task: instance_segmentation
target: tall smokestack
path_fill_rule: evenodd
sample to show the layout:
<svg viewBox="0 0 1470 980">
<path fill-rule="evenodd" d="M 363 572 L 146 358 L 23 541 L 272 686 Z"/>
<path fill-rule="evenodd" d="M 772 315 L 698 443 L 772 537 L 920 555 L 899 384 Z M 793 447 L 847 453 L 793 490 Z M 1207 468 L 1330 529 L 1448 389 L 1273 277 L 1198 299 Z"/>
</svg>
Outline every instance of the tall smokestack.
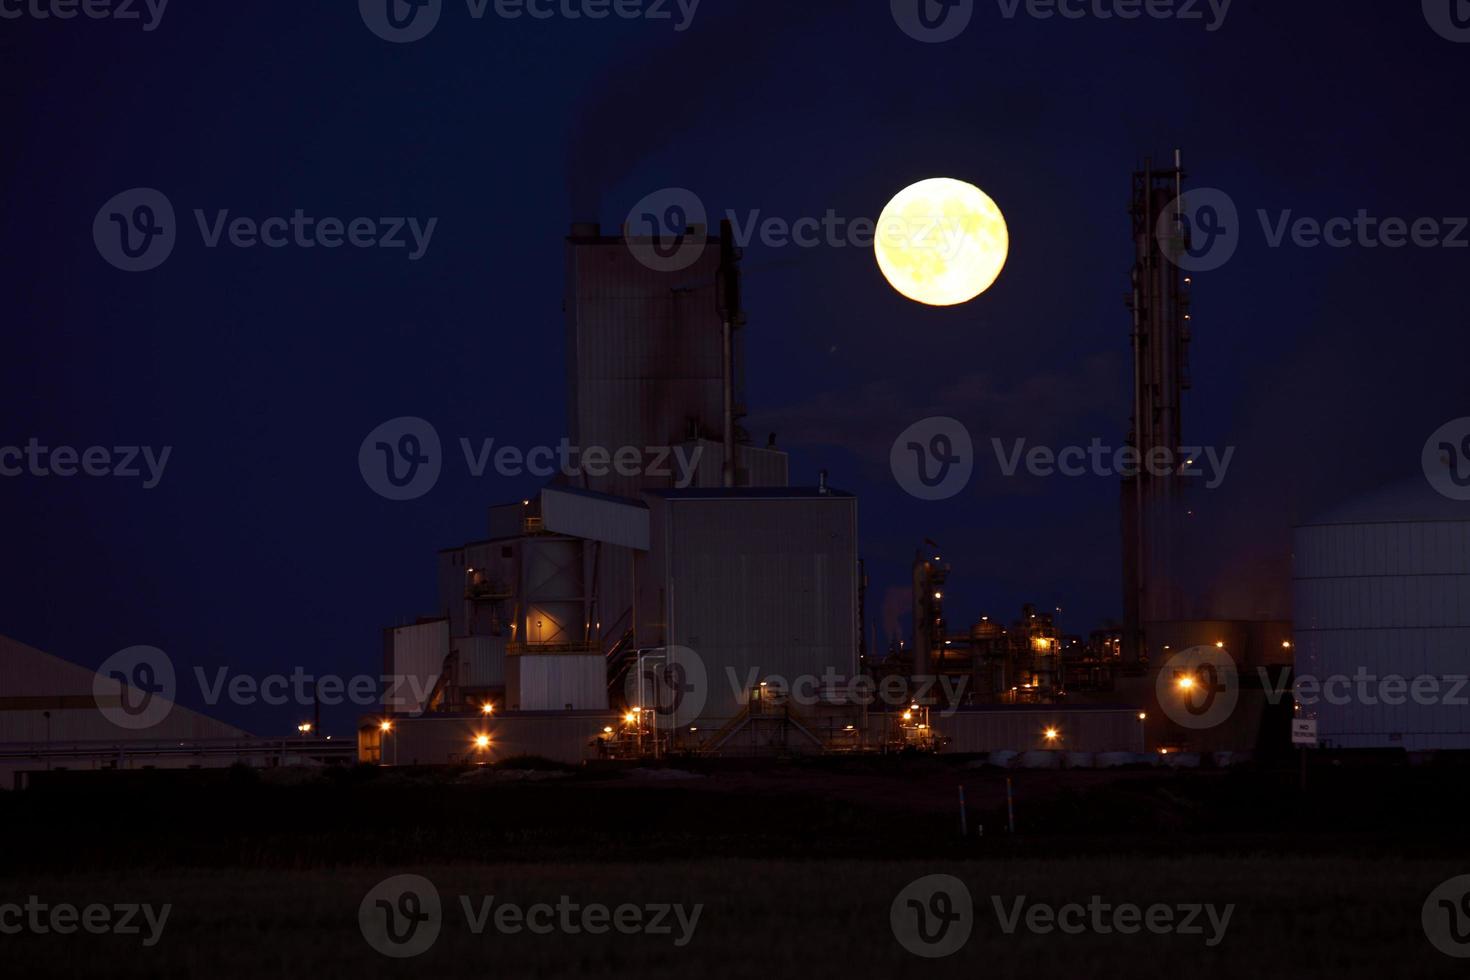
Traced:
<svg viewBox="0 0 1470 980">
<path fill-rule="evenodd" d="M 738 264 L 739 258 L 734 242 L 732 222 L 722 219 L 720 229 L 720 247 L 721 251 L 718 284 L 722 332 L 723 403 L 722 436 L 724 455 L 722 483 L 725 488 L 735 487 L 737 474 L 735 419 L 735 365 L 734 332 L 742 323 L 740 274 Z"/>
<path fill-rule="evenodd" d="M 1188 278 L 1165 251 L 1166 240 L 1176 256 L 1188 248 L 1189 230 L 1179 204 L 1185 175 L 1180 152 L 1176 150 L 1173 169 L 1155 171 L 1147 159 L 1144 170 L 1134 173 L 1131 214 L 1135 256 L 1128 306 L 1132 313 L 1133 417 L 1128 442 L 1144 462 L 1154 450 L 1166 450 L 1171 461 L 1182 444 L 1182 393 L 1190 387 L 1188 371 Z M 1177 590 L 1170 573 L 1174 517 L 1182 487 L 1177 473 L 1155 475 L 1142 465 L 1137 474 L 1122 480 L 1124 623 L 1122 654 L 1125 666 L 1135 666 L 1147 653 L 1146 624 L 1179 617 Z"/>
</svg>

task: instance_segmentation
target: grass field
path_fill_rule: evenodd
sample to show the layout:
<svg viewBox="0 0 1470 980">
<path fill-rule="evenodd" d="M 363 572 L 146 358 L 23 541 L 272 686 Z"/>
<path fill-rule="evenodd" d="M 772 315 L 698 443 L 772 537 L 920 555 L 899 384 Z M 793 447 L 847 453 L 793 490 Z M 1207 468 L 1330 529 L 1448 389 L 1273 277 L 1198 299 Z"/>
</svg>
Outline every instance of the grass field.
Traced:
<svg viewBox="0 0 1470 980">
<path fill-rule="evenodd" d="M 1012 773 L 1019 833 L 1003 833 L 1005 774 L 927 762 L 713 771 L 661 779 L 646 773 L 572 773 L 541 778 L 435 773 L 350 773 L 306 781 L 223 774 L 147 777 L 153 783 L 66 781 L 30 793 L 0 795 L 7 844 L 0 858 L 0 902 L 172 905 L 158 945 L 145 949 L 141 936 L 0 934 L 6 976 L 289 977 L 439 976 L 720 978 L 917 976 L 1118 977 L 1464 977 L 1470 962 L 1442 955 L 1425 937 L 1420 910 L 1436 885 L 1469 872 L 1461 772 L 1322 773 L 1306 798 L 1283 789 L 1281 774 Z M 497 931 L 492 921 L 477 935 L 471 917 L 491 895 L 496 905 L 679 905 L 702 910 L 685 946 L 678 934 Z M 1004 929 L 998 910 L 1088 903 L 1094 895 L 1106 904 L 1233 907 L 1224 932 L 1131 934 Z M 961 879 L 973 900 L 973 931 L 958 953 L 931 961 L 907 951 L 890 924 L 891 905 L 909 883 L 935 873 Z M 392 959 L 373 949 L 358 922 L 359 906 L 380 881 L 400 873 L 427 877 L 443 903 L 437 939 L 414 959 Z M 965 784 L 972 837 L 960 839 L 955 794 Z"/>
<path fill-rule="evenodd" d="M 9 976 L 345 977 L 410 975 L 536 977 L 689 977 L 938 975 L 1136 978 L 1275 976 L 1464 977 L 1465 965 L 1433 950 L 1420 927 L 1420 907 L 1431 888 L 1458 869 L 1435 861 L 1201 857 L 1192 859 L 1078 858 L 954 862 L 738 860 L 636 864 L 467 865 L 403 868 L 431 879 L 445 900 L 443 930 L 432 948 L 413 960 L 390 960 L 370 948 L 357 925 L 358 904 L 383 875 L 377 870 L 204 872 L 176 871 L 139 877 L 102 874 L 32 877 L 7 883 L 60 902 L 128 901 L 175 905 L 162 940 L 151 950 L 134 938 L 24 935 L 1 942 Z M 1224 940 L 1210 949 L 1202 936 L 1004 934 L 989 896 L 1065 904 L 1097 894 L 1110 902 L 1235 904 Z M 461 895 L 530 905 L 569 896 L 578 903 L 679 903 L 704 906 L 691 942 L 679 949 L 670 935 L 473 934 L 458 900 Z M 908 881 L 942 871 L 965 880 L 976 901 L 975 929 L 965 949 L 942 961 L 919 960 L 898 944 L 889 926 L 889 905 Z"/>
</svg>

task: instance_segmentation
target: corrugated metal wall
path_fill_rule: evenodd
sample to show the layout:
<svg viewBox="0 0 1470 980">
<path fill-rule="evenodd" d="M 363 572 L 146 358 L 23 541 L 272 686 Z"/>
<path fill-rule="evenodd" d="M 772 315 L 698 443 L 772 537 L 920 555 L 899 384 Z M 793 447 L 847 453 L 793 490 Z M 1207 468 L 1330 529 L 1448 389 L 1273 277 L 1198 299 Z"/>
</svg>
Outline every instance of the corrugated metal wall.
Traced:
<svg viewBox="0 0 1470 980">
<path fill-rule="evenodd" d="M 1409 750 L 1470 749 L 1470 686 L 1464 686 L 1453 696 L 1454 679 L 1470 675 L 1470 522 L 1419 522 L 1344 524 L 1301 527 L 1296 531 L 1295 582 L 1296 674 L 1315 678 L 1352 677 L 1361 670 L 1368 677 L 1440 677 L 1440 694 L 1419 703 L 1410 695 L 1400 704 L 1390 704 L 1376 682 L 1369 686 L 1371 697 L 1360 696 L 1360 685 L 1340 686 L 1333 697 L 1302 708 L 1298 717 L 1317 717 L 1320 738 L 1341 747 L 1401 747 Z"/>
<path fill-rule="evenodd" d="M 520 654 L 507 657 L 507 694 L 512 711 L 563 711 L 570 705 L 572 710 L 603 710 L 607 708 L 607 667 L 603 655 L 546 654 Z"/>
<path fill-rule="evenodd" d="M 389 628 L 385 631 L 386 647 L 385 673 L 389 677 L 384 694 L 385 710 L 394 713 L 417 713 L 423 709 L 427 697 L 443 670 L 445 659 L 449 652 L 450 622 L 445 619 L 415 625 Z"/>
<path fill-rule="evenodd" d="M 644 646 L 668 644 L 692 649 L 704 664 L 707 687 L 704 707 L 696 719 L 679 718 L 681 724 L 697 721 L 703 727 L 723 723 L 743 709 L 745 680 L 781 676 L 789 682 L 804 676 L 822 677 L 830 668 L 842 677 L 856 673 L 856 499 L 842 496 L 770 499 L 665 497 L 650 501 L 654 509 L 653 583 L 643 592 L 651 626 L 664 621 L 657 605 L 663 592 L 670 619 L 665 639 Z"/>
<path fill-rule="evenodd" d="M 571 440 L 580 447 L 673 446 L 686 441 L 691 418 L 709 435 L 720 431 L 723 410 L 722 333 L 715 302 L 715 281 L 720 257 L 717 243 L 710 245 L 692 267 L 677 273 L 656 272 L 641 265 L 621 240 L 603 238 L 569 240 L 566 302 Z M 613 473 L 578 484 L 586 489 L 634 497 L 642 487 L 668 485 Z"/>
<path fill-rule="evenodd" d="M 464 636 L 453 639 L 453 647 L 458 652 L 460 668 L 459 683 L 461 687 L 472 688 L 501 687 L 505 684 L 505 654 L 506 638 L 493 636 Z"/>
</svg>

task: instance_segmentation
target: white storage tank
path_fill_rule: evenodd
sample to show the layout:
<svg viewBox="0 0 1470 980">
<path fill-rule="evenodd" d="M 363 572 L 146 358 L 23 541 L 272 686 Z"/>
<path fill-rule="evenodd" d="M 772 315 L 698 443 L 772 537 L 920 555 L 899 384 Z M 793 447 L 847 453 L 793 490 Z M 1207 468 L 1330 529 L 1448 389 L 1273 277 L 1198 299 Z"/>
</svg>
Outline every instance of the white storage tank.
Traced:
<svg viewBox="0 0 1470 980">
<path fill-rule="evenodd" d="M 1470 503 L 1446 499 L 1421 479 L 1360 500 L 1296 528 L 1294 554 L 1295 666 L 1298 688 L 1298 718 L 1317 720 L 1321 743 L 1339 748 L 1470 749 L 1470 590 Z"/>
</svg>

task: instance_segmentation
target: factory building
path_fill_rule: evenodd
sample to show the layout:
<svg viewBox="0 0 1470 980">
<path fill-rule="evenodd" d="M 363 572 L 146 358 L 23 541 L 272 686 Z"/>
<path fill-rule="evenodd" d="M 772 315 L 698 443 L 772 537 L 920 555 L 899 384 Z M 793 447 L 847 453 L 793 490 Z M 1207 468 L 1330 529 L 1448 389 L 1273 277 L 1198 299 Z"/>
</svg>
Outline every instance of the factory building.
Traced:
<svg viewBox="0 0 1470 980">
<path fill-rule="evenodd" d="M 693 489 L 649 492 L 650 544 L 640 579 L 638 628 L 639 648 L 667 648 L 700 658 L 707 689 L 697 712 L 677 714 L 677 725 L 711 729 L 738 722 L 762 684 L 788 686 L 797 679 L 830 677 L 850 682 L 857 674 L 858 615 L 857 500 L 852 495 L 823 486 L 812 488 Z M 795 711 L 840 703 L 841 693 L 815 689 Z"/>
<path fill-rule="evenodd" d="M 360 757 L 368 761 L 489 762 L 522 752 L 577 762 L 627 745 L 707 751 L 812 740 L 805 724 L 849 733 L 857 728 L 805 717 L 774 678 L 856 674 L 858 642 L 856 500 L 828 487 L 789 488 L 787 458 L 771 438 L 756 447 L 742 427 L 739 259 L 728 226 L 679 272 L 659 271 L 642 261 L 628 240 L 579 223 L 567 239 L 566 339 L 570 444 L 580 449 L 635 450 L 643 465 L 559 476 L 528 499 L 490 507 L 485 537 L 438 553 L 439 606 L 429 617 L 385 631 L 385 667 L 390 679 L 383 710 L 360 725 Z M 698 671 L 698 697 L 678 693 Z M 687 462 L 682 472 L 656 464 L 676 456 Z"/>
<path fill-rule="evenodd" d="M 1322 743 L 1339 748 L 1399 748 L 1409 751 L 1470 749 L 1470 556 L 1470 512 L 1465 503 L 1442 497 L 1422 478 L 1348 504 L 1296 528 L 1294 553 L 1295 665 L 1300 717 L 1316 719 Z"/>
</svg>

